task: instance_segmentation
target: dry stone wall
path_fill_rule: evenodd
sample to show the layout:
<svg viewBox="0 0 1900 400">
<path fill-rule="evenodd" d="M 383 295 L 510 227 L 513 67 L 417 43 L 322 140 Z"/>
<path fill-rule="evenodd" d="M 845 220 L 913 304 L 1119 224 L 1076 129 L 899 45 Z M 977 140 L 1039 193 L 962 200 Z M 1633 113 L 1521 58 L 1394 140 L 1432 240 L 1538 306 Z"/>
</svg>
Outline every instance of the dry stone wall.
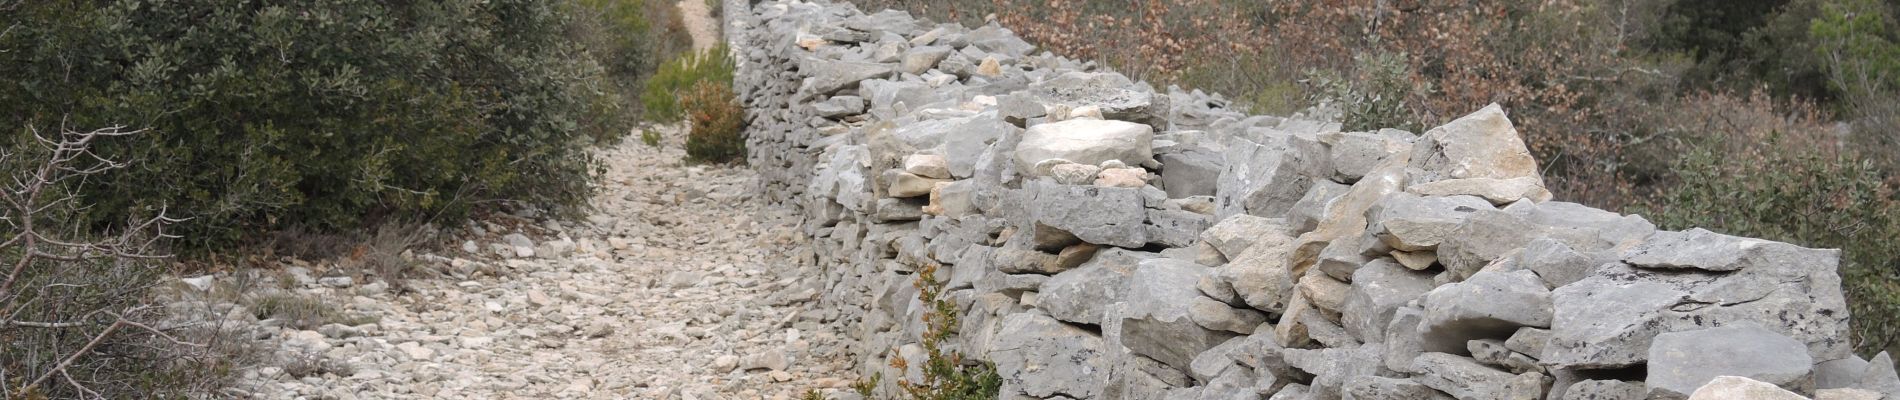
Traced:
<svg viewBox="0 0 1900 400">
<path fill-rule="evenodd" d="M 937 24 L 895 10 L 864 14 L 845 4 L 773 0 L 751 6 L 729 1 L 730 35 L 742 65 L 736 82 L 748 112 L 749 162 L 762 173 L 759 195 L 802 212 L 811 250 L 806 260 L 826 266 L 819 297 L 825 317 L 855 333 L 852 351 L 863 374 L 916 380 L 920 372 L 894 370 L 890 357 L 920 358 L 925 306 L 916 299 L 915 272 L 933 264 L 962 313 L 954 350 L 994 363 L 1005 383 L 1002 398 L 1052 399 L 1683 399 L 1705 388 L 1722 393 L 1770 393 L 1751 383 L 1821 398 L 1900 397 L 1900 381 L 1885 353 L 1867 361 L 1850 354 L 1847 312 L 1836 270 L 1840 253 L 1705 231 L 1660 231 L 1646 219 L 1553 200 L 1505 110 L 1493 105 L 1421 134 L 1396 130 L 1341 132 L 1338 124 L 1307 118 L 1245 115 L 1216 95 L 1150 87 L 1094 65 L 1042 52 L 1002 27 Z"/>
</svg>

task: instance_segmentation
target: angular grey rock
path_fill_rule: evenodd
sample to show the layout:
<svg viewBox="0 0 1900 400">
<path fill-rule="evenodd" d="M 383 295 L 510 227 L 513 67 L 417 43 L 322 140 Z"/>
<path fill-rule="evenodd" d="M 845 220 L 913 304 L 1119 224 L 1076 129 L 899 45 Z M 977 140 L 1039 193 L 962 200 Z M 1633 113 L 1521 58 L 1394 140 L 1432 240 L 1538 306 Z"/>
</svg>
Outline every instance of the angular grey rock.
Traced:
<svg viewBox="0 0 1900 400">
<path fill-rule="evenodd" d="M 1370 375 L 1362 375 L 1347 380 L 1342 391 L 1342 400 L 1453 400 L 1453 397 L 1418 383 L 1408 378 L 1393 378 Z"/>
<path fill-rule="evenodd" d="M 1192 320 L 1192 305 L 1199 299 L 1205 299 L 1194 286 L 1201 276 L 1209 272 L 1207 267 L 1187 261 L 1162 258 L 1142 260 L 1128 282 L 1128 289 L 1123 300 L 1129 307 L 1120 319 L 1120 343 L 1134 353 L 1149 357 L 1183 371 L 1188 370 L 1194 356 L 1235 336 L 1234 333 L 1204 328 Z"/>
<path fill-rule="evenodd" d="M 1279 391 L 1269 398 L 1269 400 L 1305 400 L 1312 399 L 1316 397 L 1309 393 L 1310 389 L 1307 385 L 1295 383 L 1285 386 Z"/>
<path fill-rule="evenodd" d="M 1020 295 L 1024 292 L 1039 291 L 1042 284 L 1049 280 L 1050 276 L 1035 274 L 1010 274 L 997 271 L 990 271 L 973 283 L 973 288 L 979 293 L 1003 293 L 1015 297 Z"/>
<path fill-rule="evenodd" d="M 1025 126 L 1029 119 L 1042 117 L 1047 114 L 1047 109 L 1040 100 L 1029 94 L 1020 92 L 997 97 L 998 105 L 1001 115 L 1005 121 L 1018 126 Z"/>
<path fill-rule="evenodd" d="M 1706 385 L 1696 390 L 1688 399 L 1693 400 L 1807 400 L 1807 398 L 1793 392 L 1785 390 L 1774 385 L 1742 377 L 1730 376 L 1722 376 L 1713 380 Z"/>
<path fill-rule="evenodd" d="M 1480 178 L 1507 179 L 1524 177 L 1534 179 L 1538 187 L 1543 186 L 1536 162 L 1500 106 L 1492 104 L 1478 111 L 1428 131 L 1414 142 L 1408 168 L 1408 181 L 1415 185 L 1453 179 Z M 1534 201 L 1548 200 L 1548 192 L 1544 192 L 1543 199 L 1531 198 Z"/>
<path fill-rule="evenodd" d="M 1214 196 L 1217 192 L 1215 184 L 1218 180 L 1223 160 L 1220 154 L 1200 148 L 1191 148 L 1159 154 L 1158 158 L 1162 165 L 1159 181 L 1170 198 L 1184 198 L 1194 196 Z"/>
<path fill-rule="evenodd" d="M 1310 309 L 1297 315 L 1299 329 L 1303 329 L 1306 336 L 1314 341 L 1319 342 L 1322 346 L 1334 348 L 1346 348 L 1355 347 L 1364 343 L 1358 339 L 1348 334 L 1337 322 L 1330 319 L 1324 310 Z"/>
<path fill-rule="evenodd" d="M 1450 395 L 1461 400 L 1493 399 L 1498 400 L 1524 400 L 1541 399 L 1548 384 L 1546 377 L 1538 373 L 1512 374 L 1486 367 L 1471 359 L 1444 353 L 1431 352 L 1418 356 L 1413 362 L 1413 369 L 1420 374 L 1413 378 L 1419 383 Z"/>
<path fill-rule="evenodd" d="M 937 183 L 944 183 L 948 180 L 921 177 L 908 172 L 898 172 L 890 175 L 891 186 L 887 189 L 887 193 L 893 197 L 915 197 L 928 195 Z"/>
<path fill-rule="evenodd" d="M 1648 398 L 1645 386 L 1641 383 L 1616 380 L 1586 380 L 1570 384 L 1562 396 L 1562 400 L 1644 400 Z"/>
<path fill-rule="evenodd" d="M 1286 263 L 1287 254 L 1291 249 L 1291 241 L 1282 241 L 1289 238 L 1276 234 L 1269 234 L 1260 238 L 1269 241 L 1255 244 L 1228 263 L 1215 269 L 1215 276 L 1225 280 L 1245 304 L 1256 309 L 1276 313 L 1285 311 L 1294 293 L 1294 282 Z"/>
<path fill-rule="evenodd" d="M 1481 363 L 1502 368 L 1512 373 L 1520 373 L 1533 372 L 1542 373 L 1546 371 L 1538 365 L 1536 360 L 1528 356 L 1508 349 L 1503 341 L 1495 339 L 1480 339 L 1467 342 L 1467 349 L 1474 359 Z"/>
<path fill-rule="evenodd" d="M 866 80 L 890 77 L 894 72 L 893 66 L 888 64 L 848 61 L 825 60 L 811 57 L 805 64 L 812 75 L 807 82 L 811 94 L 822 95 L 832 95 L 841 90 L 858 87 L 859 83 Z"/>
<path fill-rule="evenodd" d="M 960 180 L 951 182 L 937 190 L 936 196 L 931 199 L 935 200 L 931 205 L 938 215 L 951 218 L 959 218 L 970 215 L 980 213 L 973 203 L 975 190 L 975 183 L 969 180 Z"/>
<path fill-rule="evenodd" d="M 1102 398 L 1126 398 L 1130 400 L 1137 398 L 1168 398 L 1194 384 L 1191 377 L 1147 356 L 1127 355 L 1123 354 L 1111 359 L 1108 373 L 1108 385 L 1102 389 Z"/>
<path fill-rule="evenodd" d="M 1334 181 L 1345 183 L 1352 183 L 1365 175 L 1385 159 L 1410 150 L 1412 141 L 1417 136 L 1409 132 L 1391 129 L 1386 129 L 1376 132 L 1331 132 L 1319 134 L 1318 139 L 1329 146 L 1330 163 L 1334 170 L 1330 177 Z"/>
<path fill-rule="evenodd" d="M 936 67 L 938 63 L 944 60 L 954 49 L 944 46 L 920 46 L 912 48 L 903 55 L 898 67 L 901 72 L 914 75 L 921 74 Z"/>
<path fill-rule="evenodd" d="M 1249 348 L 1250 340 L 1245 336 L 1233 338 L 1195 356 L 1187 371 L 1194 379 L 1204 382 L 1211 380 L 1231 368 L 1244 367 L 1234 357 L 1236 353 L 1254 351 L 1258 350 Z"/>
<path fill-rule="evenodd" d="M 1202 327 L 1209 329 L 1225 331 L 1243 335 L 1254 333 L 1256 327 L 1267 321 L 1267 315 L 1251 309 L 1239 309 L 1231 307 L 1227 304 L 1208 297 L 1197 297 L 1190 306 L 1189 311 L 1191 319 Z"/>
<path fill-rule="evenodd" d="M 1894 362 L 1888 352 L 1882 351 L 1869 360 L 1868 366 L 1864 372 L 1856 388 L 1876 391 L 1884 394 L 1890 398 L 1900 398 L 1900 375 L 1896 374 Z"/>
<path fill-rule="evenodd" d="M 1282 217 L 1304 196 L 1317 174 L 1308 171 L 1320 167 L 1318 162 L 1309 162 L 1309 157 L 1317 158 L 1324 149 L 1314 140 L 1296 140 L 1291 133 L 1275 130 L 1262 133 L 1256 138 L 1238 137 L 1230 138 L 1224 158 L 1225 162 L 1217 184 L 1218 215 L 1222 217 L 1243 214 L 1277 218 Z M 1296 146 L 1295 142 L 1314 144 Z M 1313 151 L 1297 151 L 1311 148 L 1318 148 Z"/>
<path fill-rule="evenodd" d="M 1094 258 L 1077 268 L 1056 274 L 1043 284 L 1040 291 L 1038 307 L 1046 311 L 1054 318 L 1075 323 L 1097 325 L 1104 324 L 1105 306 L 1122 301 L 1127 292 L 1128 281 L 1143 260 L 1155 257 L 1152 253 L 1139 253 L 1117 248 L 1101 250 Z"/>
<path fill-rule="evenodd" d="M 1755 261 L 1752 267 L 1721 274 L 1687 273 L 1677 270 L 1661 271 L 1638 268 L 1619 263 L 1606 264 L 1584 279 L 1553 291 L 1554 318 L 1551 326 L 1552 337 L 1541 360 L 1548 365 L 1569 368 L 1619 368 L 1645 362 L 1651 339 L 1660 333 L 1739 324 L 1754 324 L 1804 343 L 1812 360 L 1842 359 L 1848 355 L 1846 309 L 1836 269 L 1840 258 L 1837 250 L 1801 249 L 1778 243 L 1791 249 L 1763 252 L 1774 257 Z"/>
<path fill-rule="evenodd" d="M 1368 264 L 1352 273 L 1351 293 L 1341 311 L 1341 322 L 1347 333 L 1355 337 L 1379 341 L 1386 337 L 1385 330 L 1390 323 L 1395 312 L 1407 303 L 1424 295 L 1433 289 L 1432 274 L 1407 269 L 1388 259 L 1379 259 Z"/>
<path fill-rule="evenodd" d="M 1362 345 L 1354 348 L 1293 349 L 1282 350 L 1287 364 L 1295 368 L 1315 376 L 1308 388 L 1309 392 L 1322 398 L 1339 398 L 1346 383 L 1364 376 L 1374 376 L 1379 373 L 1379 359 L 1383 349 L 1376 345 Z"/>
<path fill-rule="evenodd" d="M 947 161 L 944 156 L 932 154 L 914 154 L 905 157 L 902 166 L 904 171 L 922 178 L 935 179 L 950 179 L 951 177 Z"/>
<path fill-rule="evenodd" d="M 1542 185 L 1540 177 L 1518 177 L 1506 179 L 1482 178 L 1448 179 L 1413 185 L 1406 188 L 1406 192 L 1426 196 L 1446 196 L 1467 195 L 1482 198 L 1493 204 L 1509 204 L 1518 200 L 1540 201 L 1549 201 L 1553 195 Z"/>
<path fill-rule="evenodd" d="M 1857 356 L 1851 355 L 1845 358 L 1820 362 L 1814 366 L 1814 381 L 1816 389 L 1852 388 L 1859 384 L 1862 377 L 1870 365 L 1868 361 Z"/>
<path fill-rule="evenodd" d="M 1326 311 L 1328 315 L 1334 315 L 1343 309 L 1343 305 L 1352 292 L 1352 287 L 1348 284 L 1321 274 L 1307 274 L 1299 279 L 1296 286 L 1301 295 L 1305 296 L 1313 307 Z"/>
<path fill-rule="evenodd" d="M 1204 400 L 1257 400 L 1263 398 L 1259 387 L 1263 379 L 1270 381 L 1275 378 L 1268 376 L 1263 377 L 1251 369 L 1242 367 L 1228 369 L 1218 376 L 1207 382 L 1201 389 L 1200 395 L 1195 399 Z"/>
<path fill-rule="evenodd" d="M 834 96 L 822 102 L 813 103 L 813 110 L 819 117 L 832 118 L 864 113 L 866 102 L 862 97 L 854 96 Z"/>
<path fill-rule="evenodd" d="M 1375 225 L 1370 231 L 1384 243 L 1397 250 L 1408 251 L 1422 251 L 1433 250 L 1468 217 L 1478 211 L 1496 209 L 1484 200 L 1473 196 L 1423 197 L 1407 194 L 1391 194 L 1381 199 L 1369 213 L 1369 219 Z"/>
<path fill-rule="evenodd" d="M 1200 234 L 1214 224 L 1213 216 L 1185 210 L 1166 210 L 1148 209 L 1147 225 L 1143 228 L 1147 231 L 1146 236 L 1150 242 L 1174 248 L 1182 248 L 1191 246 L 1198 242 Z"/>
<path fill-rule="evenodd" d="M 1707 271 L 1722 272 L 1738 270 L 1766 256 L 1758 253 L 1788 248 L 1779 246 L 1773 246 L 1773 242 L 1719 234 L 1698 228 L 1680 232 L 1662 231 L 1656 232 L 1648 239 L 1628 250 L 1623 257 L 1624 262 L 1640 267 L 1662 269 L 1694 269 Z"/>
<path fill-rule="evenodd" d="M 1014 247 L 1001 247 L 991 251 L 989 264 L 999 271 L 1011 274 L 1056 274 L 1064 271 L 1056 270 L 1055 255 L 1034 250 Z"/>
<path fill-rule="evenodd" d="M 1386 328 L 1384 338 L 1385 352 L 1383 358 L 1386 368 L 1396 371 L 1410 373 L 1418 373 L 1413 369 L 1415 358 L 1424 353 L 1424 345 L 1419 334 L 1420 327 L 1424 318 L 1424 310 L 1409 305 L 1395 310 L 1390 323 Z"/>
<path fill-rule="evenodd" d="M 1507 339 L 1504 344 L 1510 350 L 1537 358 L 1541 357 L 1550 339 L 1551 334 L 1549 330 L 1542 328 L 1525 327 L 1520 328 Z"/>
<path fill-rule="evenodd" d="M 1517 254 L 1516 265 L 1534 272 L 1544 281 L 1547 287 L 1554 288 L 1573 283 L 1586 277 L 1598 266 L 1610 261 L 1600 257 L 1596 257 L 1575 251 L 1561 241 L 1548 238 L 1539 238 L 1529 242 L 1521 253 Z"/>
<path fill-rule="evenodd" d="M 1136 165 L 1151 161 L 1153 157 L 1152 151 L 1153 129 L 1147 125 L 1111 120 L 1073 119 L 1064 121 L 1036 125 L 1029 128 L 1016 148 L 1014 156 L 1019 171 L 1031 171 L 1037 163 L 1052 159 L 1060 159 L 1082 164 L 1097 165 L 1110 160 L 1117 160 L 1129 165 Z"/>
<path fill-rule="evenodd" d="M 1038 96 L 1073 107 L 1088 106 L 1098 106 L 1106 118 L 1156 125 L 1162 124 L 1169 107 L 1166 96 L 1158 96 L 1143 85 L 1138 85 L 1120 74 L 1069 71 L 1037 83 L 1033 89 Z M 1138 164 L 1130 161 L 1129 166 Z"/>
<path fill-rule="evenodd" d="M 1202 232 L 1201 237 L 1230 260 L 1238 258 L 1249 248 L 1258 242 L 1265 241 L 1270 243 L 1291 242 L 1292 238 L 1283 219 L 1273 219 L 1242 214 L 1226 217 Z"/>
<path fill-rule="evenodd" d="M 1492 262 L 1524 247 L 1530 241 L 1542 236 L 1538 226 L 1515 214 L 1502 211 L 1481 210 L 1467 217 L 1456 229 L 1445 235 L 1436 252 L 1440 263 L 1459 278 L 1467 278 Z"/>
<path fill-rule="evenodd" d="M 1426 350 L 1453 353 L 1464 352 L 1468 340 L 1490 338 L 1506 338 L 1521 327 L 1550 327 L 1552 318 L 1552 294 L 1532 272 L 1520 270 L 1515 272 L 1482 272 L 1463 282 L 1439 287 L 1426 294 L 1424 299 L 1425 319 L 1421 329 Z"/>
<path fill-rule="evenodd" d="M 907 221 L 915 221 L 921 219 L 924 215 L 922 208 L 927 205 L 927 199 L 921 198 L 910 198 L 906 199 L 892 198 L 881 198 L 876 201 L 876 209 L 873 215 L 875 220 L 884 222 Z"/>
<path fill-rule="evenodd" d="M 1102 339 L 1082 329 L 1067 325 L 1049 317 L 1032 313 L 1016 313 L 1003 317 L 1001 328 L 987 354 L 987 359 L 995 363 L 997 372 L 1005 382 L 1016 388 L 1024 395 L 1046 398 L 1059 394 L 1087 398 L 1093 397 L 1102 386 L 1100 371 L 1106 371 L 1109 367 L 1106 356 L 1106 344 Z"/>
<path fill-rule="evenodd" d="M 1138 189 L 1064 185 L 1047 180 L 1037 180 L 1028 185 L 1034 196 L 1030 203 L 1032 219 L 1037 223 L 1069 233 L 1085 242 L 1138 249 L 1149 242 L 1142 226 L 1147 217 L 1144 199 Z"/>
<path fill-rule="evenodd" d="M 1046 165 L 1048 170 L 1047 175 L 1059 183 L 1067 185 L 1092 185 L 1095 177 L 1101 173 L 1101 167 L 1095 165 L 1071 163 L 1066 160 L 1046 160 L 1038 164 L 1039 168 Z"/>
<path fill-rule="evenodd" d="M 1682 399 L 1718 376 L 1740 376 L 1804 392 L 1811 391 L 1811 369 L 1814 363 L 1807 353 L 1805 344 L 1775 332 L 1757 326 L 1743 325 L 1664 333 L 1655 337 L 1648 351 L 1647 386 L 1652 399 Z"/>
<path fill-rule="evenodd" d="M 1345 194 L 1351 187 L 1327 180 L 1316 180 L 1303 196 L 1291 206 L 1287 213 L 1288 222 L 1295 232 L 1307 232 L 1317 229 L 1320 222 L 1326 214 L 1326 209 L 1333 200 Z"/>
</svg>

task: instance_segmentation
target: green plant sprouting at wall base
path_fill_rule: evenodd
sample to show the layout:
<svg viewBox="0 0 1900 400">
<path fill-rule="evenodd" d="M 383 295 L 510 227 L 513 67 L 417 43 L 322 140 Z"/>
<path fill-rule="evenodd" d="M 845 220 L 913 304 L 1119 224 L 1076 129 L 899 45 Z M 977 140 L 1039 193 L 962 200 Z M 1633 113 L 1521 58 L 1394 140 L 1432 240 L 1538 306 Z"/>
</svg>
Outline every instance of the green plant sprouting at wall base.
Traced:
<svg viewBox="0 0 1900 400">
<path fill-rule="evenodd" d="M 1001 379 L 993 365 L 987 362 L 970 363 L 960 354 L 943 349 L 944 343 L 952 336 L 959 325 L 959 311 L 955 303 L 944 296 L 945 287 L 935 279 L 935 273 L 941 266 L 930 264 L 924 266 L 918 271 L 914 285 L 918 288 L 920 300 L 929 307 L 923 318 L 926 328 L 920 344 L 925 351 L 926 358 L 919 367 L 922 373 L 922 380 L 918 382 L 900 379 L 898 385 L 911 400 L 971 400 L 996 398 L 1000 390 Z M 898 370 L 906 370 L 911 361 L 895 355 L 890 364 Z"/>
</svg>

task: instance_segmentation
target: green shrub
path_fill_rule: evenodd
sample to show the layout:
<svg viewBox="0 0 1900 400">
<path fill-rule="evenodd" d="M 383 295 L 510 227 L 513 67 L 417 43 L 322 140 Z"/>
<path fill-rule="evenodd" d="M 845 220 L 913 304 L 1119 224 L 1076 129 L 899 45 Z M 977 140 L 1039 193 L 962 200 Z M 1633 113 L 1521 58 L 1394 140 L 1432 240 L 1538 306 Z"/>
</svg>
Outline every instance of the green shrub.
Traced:
<svg viewBox="0 0 1900 400">
<path fill-rule="evenodd" d="M 686 142 L 687 157 L 696 161 L 720 163 L 743 160 L 746 154 L 743 131 L 744 113 L 728 83 L 724 81 L 700 81 L 681 95 L 680 103 L 689 115 L 689 132 Z"/>
<path fill-rule="evenodd" d="M 609 87 L 629 109 L 638 110 L 643 86 L 662 62 L 690 49 L 690 38 L 678 9 L 671 0 L 572 0 L 578 21 L 571 35 L 591 53 L 606 70 Z M 641 113 L 632 112 L 625 114 L 631 119 L 638 119 Z"/>
<path fill-rule="evenodd" d="M 457 0 L 441 2 L 386 2 L 370 0 L 319 0 L 289 6 L 253 1 L 187 2 L 70 0 L 14 3 L 0 17 L 0 77 L 0 126 L 23 127 L 134 125 L 153 133 L 98 147 L 100 154 L 113 159 L 137 161 L 140 167 L 104 178 L 81 196 L 98 207 L 80 217 L 93 227 L 123 220 L 127 211 L 164 209 L 193 218 L 178 227 L 189 247 L 235 242 L 254 232 L 300 223 L 319 230 L 349 228 L 397 214 L 457 216 L 476 200 L 503 199 L 550 208 L 579 203 L 589 194 L 588 173 L 595 163 L 584 150 L 586 138 L 610 138 L 626 132 L 624 108 L 602 85 L 603 69 L 569 37 L 573 19 L 564 3 L 523 0 Z M 31 141 L 20 130 L 0 138 L 0 145 L 13 146 Z"/>
<path fill-rule="evenodd" d="M 642 97 L 646 118 L 652 121 L 669 123 L 685 117 L 681 93 L 700 82 L 711 81 L 729 85 L 734 75 L 735 63 L 728 48 L 723 44 L 701 52 L 686 54 L 662 64 L 652 78 L 646 82 Z"/>
<path fill-rule="evenodd" d="M 1382 53 L 1361 54 L 1354 56 L 1354 68 L 1351 74 L 1343 76 L 1322 70 L 1309 71 L 1306 83 L 1312 87 L 1309 104 L 1330 104 L 1339 110 L 1344 131 L 1366 131 L 1384 128 L 1396 128 L 1421 133 L 1425 121 L 1413 112 L 1414 108 L 1407 104 L 1414 99 L 1431 93 L 1429 84 L 1414 84 L 1404 54 Z"/>
</svg>

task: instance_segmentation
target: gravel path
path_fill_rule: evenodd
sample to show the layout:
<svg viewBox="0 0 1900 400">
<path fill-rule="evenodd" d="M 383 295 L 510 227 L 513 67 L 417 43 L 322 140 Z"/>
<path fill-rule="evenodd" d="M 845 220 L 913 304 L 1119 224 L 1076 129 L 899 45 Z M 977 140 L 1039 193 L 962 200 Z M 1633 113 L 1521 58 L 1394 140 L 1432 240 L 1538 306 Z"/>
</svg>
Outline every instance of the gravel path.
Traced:
<svg viewBox="0 0 1900 400">
<path fill-rule="evenodd" d="M 720 40 L 718 29 L 719 23 L 711 14 L 705 0 L 680 0 L 677 4 L 688 32 L 691 38 L 694 50 L 704 50 L 712 47 Z"/>
<path fill-rule="evenodd" d="M 279 327 L 270 320 L 260 321 L 259 336 L 274 344 L 280 360 L 314 360 L 335 365 L 320 373 L 293 373 L 294 366 L 268 366 L 245 372 L 249 395 L 267 398 L 551 398 L 762 399 L 794 398 L 809 388 L 844 389 L 850 381 L 838 335 L 821 323 L 821 313 L 807 310 L 817 292 L 795 278 L 817 275 L 801 269 L 797 228 L 776 222 L 796 220 L 768 209 L 748 193 L 756 174 L 744 167 L 684 166 L 679 134 L 669 133 L 662 148 L 652 148 L 633 140 L 599 153 L 609 164 L 594 212 L 581 222 L 565 224 L 509 216 L 450 230 L 466 241 L 443 254 L 416 254 L 429 267 L 444 270 L 451 277 L 409 281 L 412 291 L 395 295 L 378 282 L 355 286 L 310 277 L 320 266 L 287 268 L 285 290 L 343 305 L 347 312 L 380 320 L 373 323 L 327 325 L 310 330 Z"/>
</svg>

